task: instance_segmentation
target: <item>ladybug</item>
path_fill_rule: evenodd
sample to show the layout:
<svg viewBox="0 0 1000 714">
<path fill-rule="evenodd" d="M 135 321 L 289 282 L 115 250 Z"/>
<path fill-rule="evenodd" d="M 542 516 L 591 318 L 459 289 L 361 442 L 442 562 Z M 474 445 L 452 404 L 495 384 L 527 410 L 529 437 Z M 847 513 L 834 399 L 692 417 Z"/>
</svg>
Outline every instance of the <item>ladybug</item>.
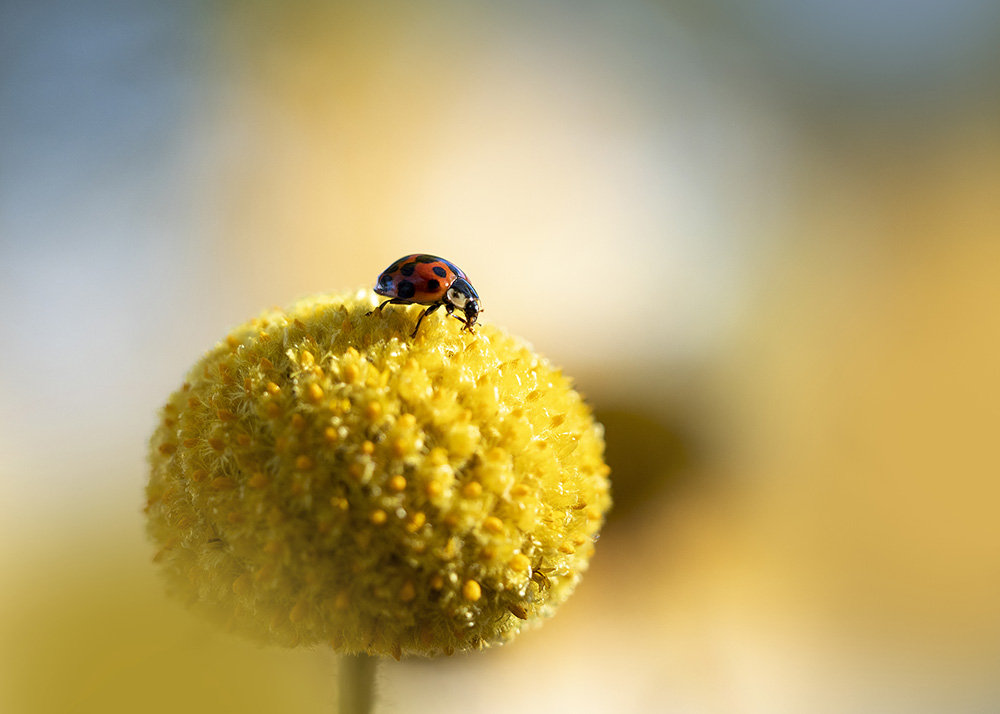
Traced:
<svg viewBox="0 0 1000 714">
<path fill-rule="evenodd" d="M 451 262 L 436 256 L 423 254 L 411 254 L 396 260 L 379 275 L 374 291 L 378 294 L 390 298 L 368 314 L 379 313 L 388 304 L 420 304 L 429 306 L 421 315 L 411 335 L 415 337 L 420 324 L 427 315 L 444 306 L 449 314 L 464 323 L 463 330 L 471 332 L 480 312 L 480 298 L 463 271 Z M 452 313 L 456 309 L 464 314 L 464 319 Z"/>
</svg>

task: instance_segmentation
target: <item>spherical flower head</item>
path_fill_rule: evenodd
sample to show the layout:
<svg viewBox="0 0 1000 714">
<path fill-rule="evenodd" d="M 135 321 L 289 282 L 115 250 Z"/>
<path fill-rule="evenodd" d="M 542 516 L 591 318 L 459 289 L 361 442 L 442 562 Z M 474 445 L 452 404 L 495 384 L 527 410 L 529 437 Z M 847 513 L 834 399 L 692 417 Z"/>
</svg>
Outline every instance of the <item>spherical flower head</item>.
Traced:
<svg viewBox="0 0 1000 714">
<path fill-rule="evenodd" d="M 286 311 L 272 310 L 237 328 L 194 366 L 182 387 L 169 398 L 151 441 L 147 515 L 149 533 L 160 549 L 155 557 L 173 590 L 192 604 L 260 641 L 288 645 L 329 642 L 343 652 L 434 655 L 499 643 L 549 614 L 570 594 L 587 565 L 610 501 L 601 427 L 565 377 L 521 342 L 488 323 L 469 335 L 448 317 L 424 320 L 416 339 L 408 337 L 418 309 L 397 308 L 369 316 L 376 296 L 362 291 L 354 296 L 326 295 L 302 299 Z"/>
</svg>

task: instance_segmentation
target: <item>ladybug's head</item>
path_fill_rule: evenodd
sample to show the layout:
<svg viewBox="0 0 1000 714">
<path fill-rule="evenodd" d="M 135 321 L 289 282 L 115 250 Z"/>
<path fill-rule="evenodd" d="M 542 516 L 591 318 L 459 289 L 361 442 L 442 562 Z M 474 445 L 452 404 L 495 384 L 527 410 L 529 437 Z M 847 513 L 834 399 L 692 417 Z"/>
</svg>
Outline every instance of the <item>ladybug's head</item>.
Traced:
<svg viewBox="0 0 1000 714">
<path fill-rule="evenodd" d="M 471 331 L 472 326 L 476 323 L 480 310 L 480 300 L 478 294 L 472 286 L 466 279 L 458 278 L 449 287 L 445 295 L 445 299 L 448 303 L 465 314 L 465 329 Z"/>
</svg>

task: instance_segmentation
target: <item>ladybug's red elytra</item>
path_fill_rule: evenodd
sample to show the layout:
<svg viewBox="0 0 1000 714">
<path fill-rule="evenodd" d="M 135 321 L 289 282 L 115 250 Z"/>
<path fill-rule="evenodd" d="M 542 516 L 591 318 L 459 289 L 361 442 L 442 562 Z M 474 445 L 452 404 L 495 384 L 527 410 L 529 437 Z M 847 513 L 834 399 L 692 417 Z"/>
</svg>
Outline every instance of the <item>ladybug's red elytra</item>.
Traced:
<svg viewBox="0 0 1000 714">
<path fill-rule="evenodd" d="M 436 256 L 424 254 L 412 254 L 398 259 L 379 275 L 374 291 L 378 294 L 390 298 L 368 314 L 379 313 L 388 304 L 420 304 L 429 306 L 421 315 L 411 335 L 415 337 L 420 324 L 427 315 L 444 306 L 448 313 L 464 324 L 463 330 L 471 332 L 481 310 L 479 296 L 463 271 L 451 262 Z M 463 312 L 464 318 L 452 313 L 456 310 Z"/>
</svg>

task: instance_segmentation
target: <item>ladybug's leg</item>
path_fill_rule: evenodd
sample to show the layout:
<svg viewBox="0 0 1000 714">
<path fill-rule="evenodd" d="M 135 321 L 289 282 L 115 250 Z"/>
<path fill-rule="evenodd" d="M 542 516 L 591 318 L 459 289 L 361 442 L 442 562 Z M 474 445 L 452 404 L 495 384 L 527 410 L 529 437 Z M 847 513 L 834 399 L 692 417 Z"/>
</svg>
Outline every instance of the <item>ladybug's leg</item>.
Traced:
<svg viewBox="0 0 1000 714">
<path fill-rule="evenodd" d="M 463 324 L 462 331 L 467 331 L 471 333 L 473 332 L 472 328 L 469 324 L 469 322 L 467 319 L 455 314 L 450 315 L 459 321 Z"/>
<path fill-rule="evenodd" d="M 366 316 L 370 316 L 375 313 L 381 314 L 381 312 L 385 305 L 390 304 L 400 304 L 404 305 L 408 304 L 412 304 L 412 302 L 396 298 L 392 298 L 385 301 L 373 310 L 366 313 Z"/>
<path fill-rule="evenodd" d="M 417 322 L 416 326 L 411 334 L 411 338 L 415 337 L 420 324 L 427 315 L 432 313 L 440 307 L 441 307 L 441 303 L 436 303 L 427 308 L 421 315 Z"/>
<path fill-rule="evenodd" d="M 450 316 L 456 319 L 464 324 L 467 324 L 467 321 L 459 315 L 454 314 L 454 309 L 456 308 L 450 303 L 445 306 Z"/>
</svg>

